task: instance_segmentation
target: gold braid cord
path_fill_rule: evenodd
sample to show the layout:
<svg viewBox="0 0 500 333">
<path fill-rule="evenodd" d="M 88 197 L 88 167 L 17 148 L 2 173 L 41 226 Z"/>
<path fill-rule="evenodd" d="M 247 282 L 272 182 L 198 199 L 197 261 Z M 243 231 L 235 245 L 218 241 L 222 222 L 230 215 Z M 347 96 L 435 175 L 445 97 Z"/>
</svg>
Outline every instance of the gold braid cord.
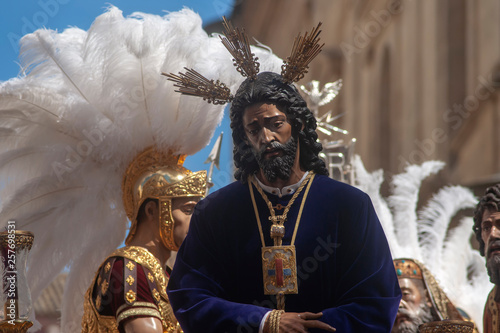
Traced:
<svg viewBox="0 0 500 333">
<path fill-rule="evenodd" d="M 306 33 L 303 37 L 299 34 L 295 39 L 292 49 L 291 55 L 284 62 L 282 66 L 282 72 L 281 74 L 285 82 L 289 83 L 296 82 L 303 78 L 308 69 L 308 65 L 321 51 L 324 44 L 319 45 L 319 34 L 322 32 L 319 29 L 322 23 L 320 22 L 317 27 L 313 29 L 310 33 Z"/>
<path fill-rule="evenodd" d="M 239 73 L 244 77 L 248 77 L 254 81 L 259 71 L 260 63 L 256 61 L 259 59 L 251 51 L 250 44 L 247 36 L 243 29 L 233 28 L 232 24 L 223 16 L 223 25 L 226 31 L 224 32 L 225 38 L 220 36 L 223 44 L 231 54 L 233 57 L 233 64 Z"/>
<path fill-rule="evenodd" d="M 233 98 L 228 87 L 223 83 L 218 80 L 209 80 L 193 69 L 189 69 L 185 67 L 186 73 L 179 72 L 179 75 L 163 73 L 169 80 L 175 82 L 174 86 L 180 89 L 175 91 L 187 95 L 202 97 L 207 103 L 212 103 L 216 105 L 220 104 L 221 105 L 231 101 Z"/>
</svg>

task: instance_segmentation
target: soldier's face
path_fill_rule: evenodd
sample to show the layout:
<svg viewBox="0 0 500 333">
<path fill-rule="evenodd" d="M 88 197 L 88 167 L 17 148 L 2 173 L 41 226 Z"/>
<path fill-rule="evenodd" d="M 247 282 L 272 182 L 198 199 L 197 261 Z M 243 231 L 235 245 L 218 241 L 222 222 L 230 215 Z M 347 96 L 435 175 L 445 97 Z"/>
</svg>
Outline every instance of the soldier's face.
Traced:
<svg viewBox="0 0 500 333">
<path fill-rule="evenodd" d="M 191 219 L 195 206 L 202 197 L 188 197 L 184 198 L 176 198 L 172 200 L 172 215 L 174 222 L 174 240 L 177 246 L 180 246 L 187 235 Z"/>
</svg>

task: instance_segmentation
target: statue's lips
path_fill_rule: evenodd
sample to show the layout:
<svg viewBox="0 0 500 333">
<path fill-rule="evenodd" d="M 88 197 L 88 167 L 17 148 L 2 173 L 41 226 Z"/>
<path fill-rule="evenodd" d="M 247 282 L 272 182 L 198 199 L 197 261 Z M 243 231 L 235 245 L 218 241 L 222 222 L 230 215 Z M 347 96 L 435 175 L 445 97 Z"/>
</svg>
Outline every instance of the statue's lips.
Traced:
<svg viewBox="0 0 500 333">
<path fill-rule="evenodd" d="M 497 240 L 491 244 L 490 245 L 488 251 L 488 258 L 489 258 L 493 255 L 500 255 L 500 241 Z"/>
<path fill-rule="evenodd" d="M 281 150 L 279 149 L 270 149 L 268 150 L 266 149 L 263 154 L 264 159 L 265 158 L 269 158 L 273 157 L 278 156 L 281 154 Z"/>
<path fill-rule="evenodd" d="M 500 255 L 500 247 L 495 247 L 497 248 L 491 248 L 488 253 L 488 257 L 490 257 L 494 255 Z"/>
</svg>

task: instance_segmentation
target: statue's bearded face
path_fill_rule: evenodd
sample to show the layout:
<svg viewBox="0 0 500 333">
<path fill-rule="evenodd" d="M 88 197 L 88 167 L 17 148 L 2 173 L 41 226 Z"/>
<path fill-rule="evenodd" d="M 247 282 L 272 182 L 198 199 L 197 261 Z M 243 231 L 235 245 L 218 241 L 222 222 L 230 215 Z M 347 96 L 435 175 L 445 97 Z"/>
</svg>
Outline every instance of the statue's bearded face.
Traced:
<svg viewBox="0 0 500 333">
<path fill-rule="evenodd" d="M 278 178 L 285 180 L 289 179 L 293 168 L 296 167 L 297 142 L 292 135 L 292 129 L 287 120 L 287 115 L 272 104 L 260 103 L 246 108 L 243 118 L 243 124 L 245 129 L 247 141 L 251 146 L 254 155 L 263 174 L 268 181 L 272 183 Z"/>
<path fill-rule="evenodd" d="M 404 278 L 399 278 L 399 282 L 402 293 L 402 298 L 393 328 L 391 333 L 417 333 L 420 325 L 434 320 L 433 319 L 430 307 L 431 305 L 427 298 L 425 287 L 422 280 L 418 279 Z"/>
<path fill-rule="evenodd" d="M 485 210 L 483 214 L 481 226 L 481 237 L 485 244 L 486 266 L 490 277 L 490 281 L 496 285 L 500 285 L 500 212 L 493 210 Z"/>
</svg>

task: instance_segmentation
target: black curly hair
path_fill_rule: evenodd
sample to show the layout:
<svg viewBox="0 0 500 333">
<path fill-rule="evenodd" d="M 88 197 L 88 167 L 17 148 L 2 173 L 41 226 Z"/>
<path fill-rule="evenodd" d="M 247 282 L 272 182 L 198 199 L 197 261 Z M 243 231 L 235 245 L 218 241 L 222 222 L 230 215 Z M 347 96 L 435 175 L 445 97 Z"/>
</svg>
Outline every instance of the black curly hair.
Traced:
<svg viewBox="0 0 500 333">
<path fill-rule="evenodd" d="M 317 142 L 316 120 L 312 112 L 308 109 L 305 101 L 293 85 L 285 83 L 281 75 L 270 72 L 264 72 L 257 75 L 255 80 L 246 79 L 239 88 L 232 102 L 230 114 L 233 143 L 234 163 L 236 168 L 235 178 L 245 183 L 249 175 L 256 173 L 260 169 L 252 151 L 252 147 L 246 143 L 246 135 L 243 125 L 243 115 L 246 108 L 257 103 L 263 102 L 275 105 L 287 115 L 287 120 L 292 128 L 292 137 L 298 138 L 300 147 L 300 165 L 304 170 L 313 171 L 317 174 L 328 175 L 328 171 L 323 160 L 317 156 L 322 149 L 321 143 Z"/>
<path fill-rule="evenodd" d="M 474 212 L 474 221 L 473 230 L 480 245 L 480 253 L 483 257 L 485 254 L 485 244 L 481 236 L 481 224 L 484 212 L 488 210 L 500 211 L 500 183 L 488 188 L 487 189 L 484 196 L 480 200 Z"/>
</svg>

